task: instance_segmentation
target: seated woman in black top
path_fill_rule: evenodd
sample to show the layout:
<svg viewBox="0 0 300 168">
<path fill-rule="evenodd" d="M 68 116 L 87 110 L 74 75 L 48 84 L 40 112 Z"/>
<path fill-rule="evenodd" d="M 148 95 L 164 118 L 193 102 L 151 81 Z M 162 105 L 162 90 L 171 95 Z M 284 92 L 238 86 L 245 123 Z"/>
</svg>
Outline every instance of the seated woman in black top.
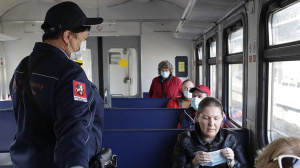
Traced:
<svg viewBox="0 0 300 168">
<path fill-rule="evenodd" d="M 244 152 L 235 132 L 225 129 L 220 128 L 223 117 L 222 116 L 222 104 L 216 99 L 212 97 L 206 97 L 200 102 L 197 113 L 196 118 L 195 130 L 183 132 L 178 137 L 177 142 L 174 148 L 173 159 L 173 168 L 194 168 L 203 167 L 210 166 L 208 167 L 229 168 L 243 168 L 250 167 L 247 162 L 245 156 Z M 220 161 L 216 163 L 217 159 Z"/>
</svg>

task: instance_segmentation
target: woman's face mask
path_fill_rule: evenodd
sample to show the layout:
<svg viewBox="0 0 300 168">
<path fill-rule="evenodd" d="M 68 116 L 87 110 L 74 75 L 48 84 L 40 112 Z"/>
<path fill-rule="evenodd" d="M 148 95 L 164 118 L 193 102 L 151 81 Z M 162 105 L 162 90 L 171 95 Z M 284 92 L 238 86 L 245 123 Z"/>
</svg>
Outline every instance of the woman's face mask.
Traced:
<svg viewBox="0 0 300 168">
<path fill-rule="evenodd" d="M 70 58 L 72 60 L 77 60 L 81 58 L 83 53 L 86 51 L 86 41 L 81 41 L 81 42 L 77 39 L 80 43 L 80 46 L 79 50 L 75 52 L 71 46 L 70 46 L 72 50 Z"/>
<path fill-rule="evenodd" d="M 183 93 L 185 97 L 189 99 L 192 98 L 192 93 L 191 93 L 187 90 L 186 89 Z"/>
<path fill-rule="evenodd" d="M 201 102 L 202 99 L 201 99 L 197 97 L 193 97 L 191 102 L 191 106 L 197 111 L 198 111 L 198 107 L 200 102 Z"/>
<path fill-rule="evenodd" d="M 168 78 L 170 74 L 170 72 L 168 71 L 161 71 L 161 76 L 164 78 Z"/>
</svg>

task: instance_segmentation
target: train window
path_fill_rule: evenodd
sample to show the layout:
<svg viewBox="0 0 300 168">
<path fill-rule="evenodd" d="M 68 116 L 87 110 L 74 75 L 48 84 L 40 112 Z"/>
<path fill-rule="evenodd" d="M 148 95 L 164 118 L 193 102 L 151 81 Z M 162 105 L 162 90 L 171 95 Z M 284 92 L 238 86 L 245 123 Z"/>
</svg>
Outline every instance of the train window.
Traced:
<svg viewBox="0 0 300 168">
<path fill-rule="evenodd" d="M 203 84 L 203 73 L 202 66 L 203 68 L 202 64 L 203 54 L 203 48 L 201 44 L 198 48 L 198 64 L 197 62 L 198 68 L 199 78 L 198 82 L 199 84 Z"/>
<path fill-rule="evenodd" d="M 201 45 L 198 49 L 198 59 L 201 60 L 202 60 L 203 56 L 203 49 Z"/>
<path fill-rule="evenodd" d="M 243 51 L 243 29 L 241 28 L 237 30 L 237 31 L 229 33 L 228 36 L 228 53 L 231 54 L 241 52 Z"/>
<path fill-rule="evenodd" d="M 217 96 L 216 93 L 217 76 L 216 56 L 216 37 L 214 36 L 209 39 L 208 38 L 207 49 L 210 52 L 205 54 L 207 54 L 208 61 L 207 59 L 207 62 L 208 66 L 206 66 L 210 69 L 207 69 L 209 76 L 209 77 L 206 82 L 207 82 L 209 87 L 211 91 L 211 95 L 212 97 L 216 97 Z"/>
<path fill-rule="evenodd" d="M 137 74 L 138 70 L 137 63 L 137 52 L 135 48 L 111 48 L 109 51 L 109 62 L 110 84 L 110 91 L 112 96 L 135 96 L 137 93 L 138 88 L 137 79 Z"/>
<path fill-rule="evenodd" d="M 203 76 L 202 72 L 203 74 L 202 66 L 199 66 L 199 84 L 201 84 L 202 86 L 203 82 Z"/>
<path fill-rule="evenodd" d="M 212 41 L 210 44 L 210 58 L 216 57 L 216 41 Z"/>
<path fill-rule="evenodd" d="M 299 12 L 300 3 L 299 2 L 271 11 L 266 18 L 269 26 L 265 30 L 269 38 L 269 46 L 266 46 L 264 53 L 264 59 L 267 66 L 265 67 L 268 77 L 268 81 L 264 87 L 268 89 L 266 100 L 268 102 L 267 106 L 262 108 L 262 110 L 266 109 L 268 113 L 267 116 L 267 130 L 269 141 L 272 141 L 283 136 L 300 136 L 297 132 L 300 132 L 300 126 L 299 122 L 300 116 L 300 107 L 299 103 L 300 95 L 300 79 L 299 75 L 300 71 L 299 43 L 300 39 L 300 10 Z M 276 6 L 282 6 L 281 4 Z M 275 45 L 282 44 L 279 46 Z"/>
<path fill-rule="evenodd" d="M 241 22 L 239 22 L 230 27 L 227 30 L 225 36 L 227 39 L 227 49 L 225 57 L 225 67 L 227 70 L 225 71 L 226 79 L 226 94 L 227 98 L 225 103 L 227 107 L 228 115 L 229 119 L 238 126 L 242 126 L 243 122 L 243 86 L 244 74 L 243 76 L 244 69 L 243 60 L 244 36 L 243 38 L 244 30 Z M 226 42 L 226 40 L 223 41 Z"/>
<path fill-rule="evenodd" d="M 229 64 L 229 69 L 228 86 L 228 106 L 229 108 L 228 113 L 229 117 L 233 120 L 239 125 L 241 126 L 242 124 L 242 117 L 243 97 L 243 73 L 242 75 L 243 69 L 243 64 Z"/>
<path fill-rule="evenodd" d="M 211 95 L 212 97 L 216 97 L 216 82 L 217 84 L 216 79 L 216 65 L 210 65 L 210 85 Z"/>
<path fill-rule="evenodd" d="M 272 45 L 276 45 L 300 40 L 300 9 L 299 11 L 300 6 L 300 2 L 283 9 L 281 9 L 272 13 L 269 18 L 269 44 Z"/>
<path fill-rule="evenodd" d="M 277 62 L 269 63 L 269 90 L 268 109 L 269 119 L 268 123 L 269 137 L 271 141 L 278 138 L 282 136 L 300 136 L 294 133 L 300 132 L 300 125 L 299 121 L 300 117 L 300 107 L 299 103 L 300 97 L 300 77 L 298 77 L 300 72 L 300 61 L 283 61 L 281 62 Z"/>
</svg>

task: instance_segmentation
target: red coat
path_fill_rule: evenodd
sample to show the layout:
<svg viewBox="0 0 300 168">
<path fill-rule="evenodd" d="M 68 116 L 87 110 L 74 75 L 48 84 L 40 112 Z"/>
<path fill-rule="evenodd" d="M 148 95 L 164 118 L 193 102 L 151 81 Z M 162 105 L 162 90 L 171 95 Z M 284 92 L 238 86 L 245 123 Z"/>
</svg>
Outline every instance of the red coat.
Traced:
<svg viewBox="0 0 300 168">
<path fill-rule="evenodd" d="M 173 98 L 178 96 L 178 92 L 179 94 L 181 91 L 182 86 L 182 82 L 178 77 L 174 76 L 172 76 L 172 77 L 169 81 L 163 82 L 164 94 L 166 98 Z M 163 96 L 162 92 L 161 81 L 160 83 L 161 77 L 159 76 L 157 77 L 155 77 L 152 81 L 152 83 L 148 94 L 148 98 L 162 98 Z"/>
<path fill-rule="evenodd" d="M 183 108 L 181 106 L 182 98 L 180 97 L 176 97 L 178 98 L 173 98 L 170 100 L 169 101 L 166 107 L 167 108 Z M 180 98 L 181 102 L 179 100 Z"/>
</svg>

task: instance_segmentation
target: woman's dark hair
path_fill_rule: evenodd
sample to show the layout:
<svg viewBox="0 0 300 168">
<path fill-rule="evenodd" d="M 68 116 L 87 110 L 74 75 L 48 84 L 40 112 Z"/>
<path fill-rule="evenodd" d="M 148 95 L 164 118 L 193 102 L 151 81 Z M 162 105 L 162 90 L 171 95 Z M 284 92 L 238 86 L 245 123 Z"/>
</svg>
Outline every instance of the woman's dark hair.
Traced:
<svg viewBox="0 0 300 168">
<path fill-rule="evenodd" d="M 221 103 L 218 99 L 211 97 L 207 97 L 200 101 L 198 108 L 197 115 L 198 117 L 204 109 L 209 106 L 218 107 L 220 110 L 221 116 L 222 114 L 223 107 Z"/>
<path fill-rule="evenodd" d="M 47 23 L 43 23 L 41 27 L 41 28 L 44 32 L 43 36 L 42 37 L 42 41 L 44 42 L 46 40 L 53 40 L 57 39 L 62 35 L 65 30 L 55 30 L 55 28 L 54 28 L 48 24 Z M 89 31 L 91 27 L 92 26 L 80 26 L 80 27 L 72 29 L 69 30 L 73 33 L 78 33 L 83 32 L 88 30 Z"/>
</svg>

